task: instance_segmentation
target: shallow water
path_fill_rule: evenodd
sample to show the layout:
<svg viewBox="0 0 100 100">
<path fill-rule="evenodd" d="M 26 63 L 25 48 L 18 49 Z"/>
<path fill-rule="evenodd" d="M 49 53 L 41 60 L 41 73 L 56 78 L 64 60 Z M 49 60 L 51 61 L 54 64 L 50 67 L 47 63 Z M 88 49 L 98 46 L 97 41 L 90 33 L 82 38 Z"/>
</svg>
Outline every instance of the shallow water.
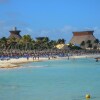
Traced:
<svg viewBox="0 0 100 100">
<path fill-rule="evenodd" d="M 88 59 L 75 59 L 67 60 L 67 59 L 51 61 L 40 62 L 36 62 L 25 64 L 22 68 L 10 69 L 1 69 L 0 72 L 0 100 L 86 100 L 85 97 L 86 94 L 91 94 L 91 99 L 89 100 L 100 100 L 100 61 L 96 63 L 94 59 L 90 59 L 86 58 Z"/>
</svg>

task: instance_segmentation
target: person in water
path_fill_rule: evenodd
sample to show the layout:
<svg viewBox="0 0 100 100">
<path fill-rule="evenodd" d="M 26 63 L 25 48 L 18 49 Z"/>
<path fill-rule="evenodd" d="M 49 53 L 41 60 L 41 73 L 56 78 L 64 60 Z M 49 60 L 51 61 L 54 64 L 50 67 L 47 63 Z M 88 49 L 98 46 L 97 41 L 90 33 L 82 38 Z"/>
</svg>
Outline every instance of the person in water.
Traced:
<svg viewBox="0 0 100 100">
<path fill-rule="evenodd" d="M 96 59 L 96 62 L 98 62 L 98 59 Z"/>
</svg>

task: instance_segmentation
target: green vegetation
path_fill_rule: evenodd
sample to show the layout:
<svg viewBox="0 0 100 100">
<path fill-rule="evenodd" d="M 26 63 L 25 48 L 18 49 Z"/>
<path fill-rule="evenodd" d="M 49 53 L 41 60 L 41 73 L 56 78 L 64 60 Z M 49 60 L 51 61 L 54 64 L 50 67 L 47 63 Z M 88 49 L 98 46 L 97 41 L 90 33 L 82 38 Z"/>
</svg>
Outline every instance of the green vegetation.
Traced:
<svg viewBox="0 0 100 100">
<path fill-rule="evenodd" d="M 29 35 L 25 35 L 20 39 L 16 38 L 12 37 L 13 38 L 8 38 L 4 37 L 0 39 L 0 49 L 3 50 L 41 50 L 50 49 L 54 49 L 57 44 L 62 44 L 60 43 L 65 44 L 65 40 L 63 39 L 58 39 L 57 41 L 55 40 L 51 40 L 47 37 L 38 37 L 35 39 L 31 39 L 33 38 Z"/>
<path fill-rule="evenodd" d="M 80 42 L 82 43 L 80 44 L 83 49 L 87 48 L 94 49 L 95 49 L 95 50 L 99 48 L 100 42 L 98 39 L 93 40 L 95 41 L 87 40 L 86 42 L 84 41 Z"/>
<path fill-rule="evenodd" d="M 23 50 L 27 51 L 28 50 L 43 50 L 52 49 L 56 49 L 56 45 L 59 44 L 65 44 L 65 39 L 51 40 L 47 37 L 38 37 L 35 39 L 31 39 L 33 38 L 29 35 L 24 35 L 21 39 L 12 37 L 13 38 L 8 38 L 4 37 L 0 38 L 0 50 Z M 69 46 L 68 46 L 70 50 L 77 50 L 84 49 L 88 48 L 97 50 L 99 48 L 100 42 L 97 38 L 95 41 L 94 39 L 94 42 L 90 40 L 86 41 L 82 41 L 82 44 L 81 42 L 80 47 L 78 46 L 72 45 L 74 44 L 69 44 Z"/>
<path fill-rule="evenodd" d="M 74 45 L 70 43 L 68 47 L 71 49 L 69 50 L 81 50 L 82 48 L 78 46 Z"/>
</svg>

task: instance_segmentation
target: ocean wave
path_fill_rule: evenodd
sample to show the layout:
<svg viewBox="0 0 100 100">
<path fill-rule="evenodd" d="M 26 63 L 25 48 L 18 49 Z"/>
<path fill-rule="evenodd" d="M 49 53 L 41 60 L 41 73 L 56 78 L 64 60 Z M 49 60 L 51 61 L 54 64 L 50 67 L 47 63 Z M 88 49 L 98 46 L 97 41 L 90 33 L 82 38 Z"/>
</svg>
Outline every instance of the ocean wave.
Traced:
<svg viewBox="0 0 100 100">
<path fill-rule="evenodd" d="M 29 65 L 31 66 L 22 66 L 25 68 L 43 68 L 48 66 L 35 66 Z"/>
</svg>

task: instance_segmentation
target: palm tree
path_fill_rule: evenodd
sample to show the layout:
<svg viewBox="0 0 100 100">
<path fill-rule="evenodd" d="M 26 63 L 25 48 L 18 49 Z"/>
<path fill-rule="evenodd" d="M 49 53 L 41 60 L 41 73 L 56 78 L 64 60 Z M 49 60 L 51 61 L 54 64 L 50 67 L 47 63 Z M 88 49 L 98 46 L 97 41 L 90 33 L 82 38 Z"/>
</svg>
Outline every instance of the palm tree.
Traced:
<svg viewBox="0 0 100 100">
<path fill-rule="evenodd" d="M 48 37 L 44 37 L 43 42 L 49 43 L 47 42 L 49 42 L 49 38 Z"/>
<path fill-rule="evenodd" d="M 0 46 L 2 49 L 6 49 L 7 45 L 7 38 L 6 37 L 2 37 L 0 40 Z"/>
<path fill-rule="evenodd" d="M 100 42 L 99 39 L 95 39 L 94 42 L 95 43 L 99 44 L 98 43 Z"/>
<path fill-rule="evenodd" d="M 85 47 L 85 41 L 82 41 L 80 45 L 83 47 Z"/>
<path fill-rule="evenodd" d="M 90 44 L 91 42 L 91 40 L 89 40 L 88 39 L 87 44 Z"/>
<path fill-rule="evenodd" d="M 28 47 L 30 50 L 30 46 L 32 42 L 32 39 L 30 35 L 24 35 L 21 40 L 21 42 L 24 46 L 26 51 L 27 49 L 28 51 Z"/>
<path fill-rule="evenodd" d="M 58 39 L 57 43 L 60 44 L 65 44 L 65 39 Z"/>
<path fill-rule="evenodd" d="M 8 46 L 7 50 L 8 48 L 8 50 L 11 49 L 11 50 L 16 48 L 17 40 L 16 42 L 17 38 L 13 37 L 11 38 L 9 38 L 7 42 Z"/>
<path fill-rule="evenodd" d="M 90 48 L 92 48 L 92 45 L 91 40 L 89 40 L 85 43 L 87 43 L 87 47 Z"/>
<path fill-rule="evenodd" d="M 98 40 L 100 39 L 95 39 L 94 42 L 96 45 L 94 46 L 98 48 L 98 45 L 100 41 Z"/>
<path fill-rule="evenodd" d="M 51 49 L 55 48 L 55 47 L 57 44 L 58 43 L 54 40 L 51 40 L 49 43 L 49 45 Z"/>
<path fill-rule="evenodd" d="M 71 49 L 73 46 L 73 44 L 71 43 L 69 43 L 68 47 Z"/>
<path fill-rule="evenodd" d="M 45 49 L 49 49 L 50 45 L 49 47 L 49 43 L 50 41 L 48 37 L 37 37 L 36 40 L 35 44 L 35 48 L 41 50 Z"/>
<path fill-rule="evenodd" d="M 92 44 L 91 43 L 87 46 L 90 48 L 92 48 Z"/>
</svg>

